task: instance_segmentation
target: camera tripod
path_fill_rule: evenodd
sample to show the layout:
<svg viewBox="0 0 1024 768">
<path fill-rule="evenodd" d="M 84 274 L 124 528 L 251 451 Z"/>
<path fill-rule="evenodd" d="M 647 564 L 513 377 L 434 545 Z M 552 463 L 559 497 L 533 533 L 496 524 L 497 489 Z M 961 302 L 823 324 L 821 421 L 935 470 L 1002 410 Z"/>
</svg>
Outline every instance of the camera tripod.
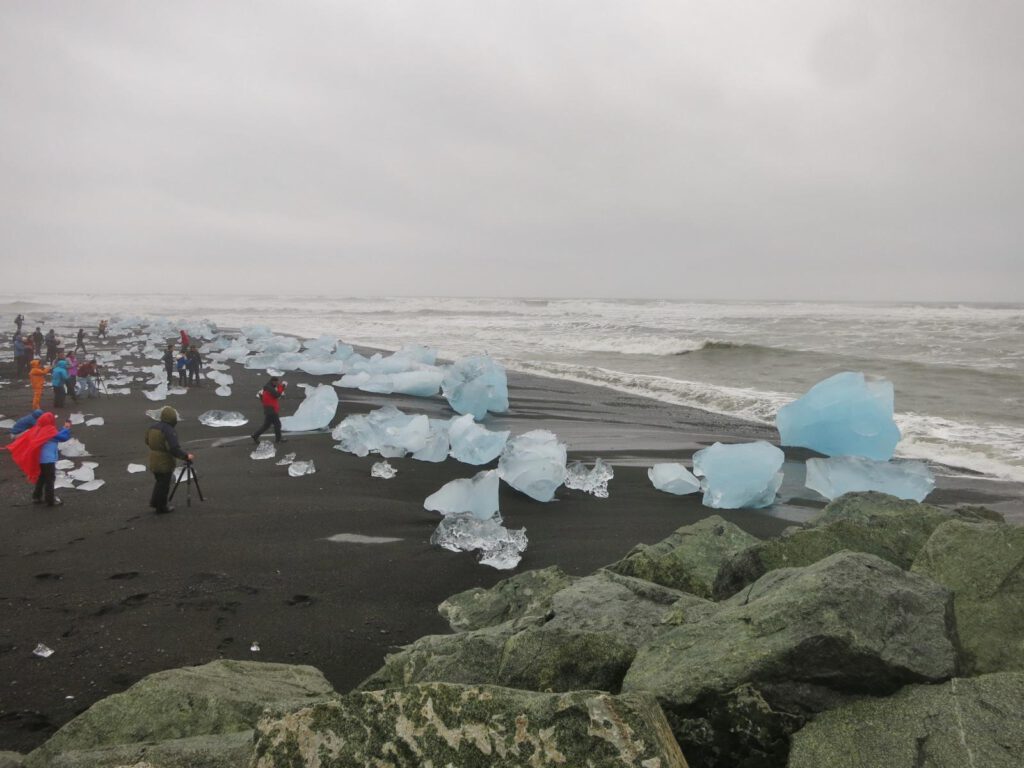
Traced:
<svg viewBox="0 0 1024 768">
<path fill-rule="evenodd" d="M 172 500 L 176 491 L 184 478 L 186 481 L 186 506 L 191 507 L 191 487 L 194 482 L 200 501 L 205 501 L 199 484 L 198 477 L 191 460 L 187 460 L 178 476 L 177 480 L 168 497 L 168 501 Z"/>
</svg>

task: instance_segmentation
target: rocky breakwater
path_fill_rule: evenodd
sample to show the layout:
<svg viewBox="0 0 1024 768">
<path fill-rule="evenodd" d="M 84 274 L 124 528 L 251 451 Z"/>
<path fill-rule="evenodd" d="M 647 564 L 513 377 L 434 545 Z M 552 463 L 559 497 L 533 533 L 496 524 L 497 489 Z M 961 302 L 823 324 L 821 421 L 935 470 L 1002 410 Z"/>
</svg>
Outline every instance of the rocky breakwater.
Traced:
<svg viewBox="0 0 1024 768">
<path fill-rule="evenodd" d="M 817 519 L 773 541 L 760 542 L 719 517 L 709 517 L 588 576 L 572 577 L 555 568 L 518 574 L 487 590 L 475 589 L 452 596 L 439 607 L 454 632 L 422 638 L 386 658 L 384 666 L 349 694 L 338 695 L 309 667 L 224 662 L 151 676 L 124 693 L 96 704 L 24 760 L 29 767 L 150 765 L 154 768 L 295 768 L 299 766 L 601 766 L 751 768 L 1010 766 L 1024 765 L 1018 713 L 1024 705 L 1024 531 L 982 508 L 943 509 L 876 494 L 851 494 L 830 504 Z"/>
</svg>

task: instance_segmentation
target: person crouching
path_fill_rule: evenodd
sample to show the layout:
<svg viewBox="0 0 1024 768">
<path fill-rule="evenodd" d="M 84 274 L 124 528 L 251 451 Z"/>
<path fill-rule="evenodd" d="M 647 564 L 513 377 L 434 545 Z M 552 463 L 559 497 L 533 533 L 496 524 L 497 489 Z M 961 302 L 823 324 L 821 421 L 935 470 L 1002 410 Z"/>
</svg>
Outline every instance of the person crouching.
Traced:
<svg viewBox="0 0 1024 768">
<path fill-rule="evenodd" d="M 69 420 L 65 422 L 63 429 L 57 430 L 55 415 L 48 412 L 41 415 L 34 426 L 24 432 L 6 448 L 10 453 L 14 461 L 25 474 L 28 480 L 36 484 L 31 498 L 34 504 L 44 502 L 50 507 L 63 504 L 62 500 L 56 497 L 54 491 L 56 472 L 55 465 L 59 458 L 58 443 L 69 440 L 71 436 Z"/>
<path fill-rule="evenodd" d="M 287 382 L 279 382 L 278 376 L 272 376 L 259 393 L 259 398 L 263 406 L 264 414 L 264 423 L 251 437 L 255 444 L 259 445 L 259 438 L 268 428 L 273 427 L 275 435 L 275 443 L 288 442 L 281 435 L 281 422 L 279 414 L 280 408 L 280 399 L 283 395 L 287 386 Z"/>
<path fill-rule="evenodd" d="M 154 475 L 155 481 L 149 505 L 159 514 L 171 512 L 175 508 L 167 505 L 171 482 L 176 466 L 176 459 L 191 461 L 195 455 L 182 451 L 175 429 L 178 418 L 176 410 L 170 406 L 165 406 L 160 412 L 160 421 L 148 428 L 145 437 L 145 441 L 150 450 L 148 464 L 150 470 Z"/>
</svg>

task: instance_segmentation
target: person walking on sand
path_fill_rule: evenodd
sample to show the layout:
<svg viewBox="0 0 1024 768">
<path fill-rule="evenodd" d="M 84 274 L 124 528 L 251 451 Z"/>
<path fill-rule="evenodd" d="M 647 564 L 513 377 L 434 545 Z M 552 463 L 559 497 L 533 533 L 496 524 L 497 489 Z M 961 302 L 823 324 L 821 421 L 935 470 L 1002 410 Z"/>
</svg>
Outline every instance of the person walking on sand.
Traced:
<svg viewBox="0 0 1024 768">
<path fill-rule="evenodd" d="M 69 420 L 65 422 L 63 429 L 57 431 L 55 415 L 51 413 L 43 413 L 38 419 L 35 426 L 24 432 L 6 448 L 15 462 L 24 473 L 29 481 L 36 484 L 31 498 L 34 504 L 44 502 L 50 507 L 63 504 L 62 500 L 56 497 L 54 491 L 56 470 L 55 465 L 59 458 L 58 443 L 69 440 L 71 436 Z"/>
<path fill-rule="evenodd" d="M 54 408 L 59 409 L 63 408 L 65 403 L 65 399 L 67 392 L 66 387 L 68 379 L 68 366 L 65 358 L 57 361 L 52 370 L 51 379 L 51 386 L 53 390 L 54 398 Z"/>
<path fill-rule="evenodd" d="M 279 382 L 278 376 L 272 376 L 264 386 L 258 396 L 263 406 L 264 414 L 264 423 L 251 437 L 254 443 L 258 445 L 260 436 L 272 425 L 275 435 L 275 442 L 279 443 L 288 442 L 281 435 L 281 422 L 279 414 L 280 408 L 280 398 L 283 396 L 288 382 Z"/>
<path fill-rule="evenodd" d="M 42 395 L 47 375 L 51 374 L 51 369 L 43 367 L 41 361 L 37 359 L 33 359 L 30 364 L 29 379 L 33 394 L 32 405 L 34 410 L 40 409 Z"/>
<path fill-rule="evenodd" d="M 171 482 L 176 466 L 176 459 L 192 461 L 195 455 L 185 452 L 181 447 L 175 429 L 178 418 L 176 410 L 170 406 L 165 406 L 160 412 L 160 421 L 148 428 L 145 437 L 145 441 L 150 450 L 148 464 L 150 470 L 154 475 L 155 481 L 149 505 L 159 514 L 172 512 L 175 507 L 167 505 Z"/>
<path fill-rule="evenodd" d="M 87 355 L 87 351 L 85 343 L 85 333 L 83 328 L 80 328 L 77 333 L 76 338 L 76 345 L 73 351 L 77 352 L 79 348 Z"/>
</svg>

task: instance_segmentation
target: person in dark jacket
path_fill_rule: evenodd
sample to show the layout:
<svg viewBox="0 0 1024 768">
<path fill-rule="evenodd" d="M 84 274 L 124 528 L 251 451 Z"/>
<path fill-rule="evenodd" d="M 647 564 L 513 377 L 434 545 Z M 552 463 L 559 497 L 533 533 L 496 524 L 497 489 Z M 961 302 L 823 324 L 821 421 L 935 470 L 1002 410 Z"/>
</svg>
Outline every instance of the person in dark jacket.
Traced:
<svg viewBox="0 0 1024 768">
<path fill-rule="evenodd" d="M 44 413 L 41 409 L 37 409 L 18 419 L 10 428 L 10 434 L 12 438 L 18 436 L 29 429 L 35 426 L 37 421 Z"/>
<path fill-rule="evenodd" d="M 162 357 L 168 381 L 168 386 L 172 385 L 175 366 L 174 345 L 173 343 L 169 343 Z"/>
<path fill-rule="evenodd" d="M 170 406 L 165 406 L 161 411 L 160 420 L 146 431 L 145 441 L 150 450 L 148 464 L 150 471 L 154 474 L 155 482 L 149 505 L 159 514 L 173 512 L 174 506 L 168 506 L 167 499 L 176 465 L 176 459 L 192 461 L 195 455 L 185 452 L 181 447 L 175 429 L 178 418 L 176 410 Z"/>
<path fill-rule="evenodd" d="M 287 382 L 279 382 L 278 377 L 272 376 L 259 393 L 259 398 L 263 406 L 264 414 L 264 424 L 251 436 L 255 444 L 259 445 L 259 439 L 263 432 L 272 426 L 275 434 L 275 442 L 279 443 L 288 442 L 281 435 L 281 422 L 279 414 L 280 408 L 280 399 L 283 395 L 287 386 Z"/>
<path fill-rule="evenodd" d="M 87 351 L 85 343 L 85 333 L 83 328 L 80 328 L 77 333 L 76 340 L 76 345 L 74 351 L 76 352 L 80 349 L 87 354 Z"/>
<path fill-rule="evenodd" d="M 15 318 L 16 332 L 19 336 L 21 335 L 22 327 L 25 319 L 23 314 L 19 313 Z"/>
<path fill-rule="evenodd" d="M 192 386 L 200 386 L 200 374 L 202 366 L 202 359 L 199 352 L 193 343 L 189 348 L 187 356 L 188 383 Z"/>
<path fill-rule="evenodd" d="M 39 326 L 38 325 L 31 337 L 33 341 L 35 353 L 41 357 L 42 355 L 44 341 L 44 337 Z"/>
<path fill-rule="evenodd" d="M 51 363 L 57 359 L 59 342 L 53 329 L 50 329 L 45 337 L 46 353 L 46 363 Z"/>
</svg>

